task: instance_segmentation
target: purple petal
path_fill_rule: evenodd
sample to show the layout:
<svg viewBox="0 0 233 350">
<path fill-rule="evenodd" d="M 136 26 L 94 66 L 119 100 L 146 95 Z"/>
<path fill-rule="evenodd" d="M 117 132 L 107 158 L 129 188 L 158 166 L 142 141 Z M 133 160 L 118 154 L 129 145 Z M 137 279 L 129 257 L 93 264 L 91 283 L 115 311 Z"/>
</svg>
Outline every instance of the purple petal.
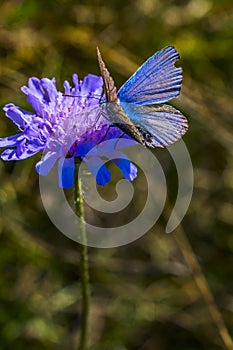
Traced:
<svg viewBox="0 0 233 350">
<path fill-rule="evenodd" d="M 34 145 L 27 145 L 27 141 L 28 140 L 24 139 L 17 145 L 16 152 L 18 159 L 24 159 L 28 158 L 32 156 L 40 151 L 41 150 L 37 148 L 39 147 L 34 147 Z"/>
<path fill-rule="evenodd" d="M 84 157 L 90 150 L 96 146 L 96 142 L 92 141 L 86 141 L 88 142 L 79 143 L 76 147 L 75 152 L 75 156 L 77 157 L 81 156 L 79 157 Z M 95 148 L 92 152 L 92 156 L 94 154 Z"/>
<path fill-rule="evenodd" d="M 41 116 L 42 117 L 43 117 L 45 113 L 44 112 L 44 103 L 34 95 L 30 94 L 28 96 L 28 100 L 30 104 L 31 104 L 37 115 Z"/>
<path fill-rule="evenodd" d="M 47 78 L 43 78 L 42 80 L 41 78 L 41 85 L 46 92 L 46 100 L 53 101 L 57 97 L 58 93 L 55 83 L 55 79 L 51 79 L 53 80 Z M 45 95 L 44 96 L 45 98 Z"/>
<path fill-rule="evenodd" d="M 32 113 L 25 111 L 11 103 L 4 106 L 3 110 L 5 111 L 7 117 L 11 119 L 19 128 L 24 128 L 26 124 L 30 124 L 34 115 Z"/>
<path fill-rule="evenodd" d="M 132 181 L 136 178 L 137 174 L 137 169 L 135 165 L 131 163 L 128 159 L 113 159 L 112 162 L 120 169 L 124 176 L 126 180 L 131 181 Z"/>
<path fill-rule="evenodd" d="M 109 182 L 111 178 L 111 174 L 107 167 L 104 165 L 102 165 L 98 172 L 96 176 L 96 180 L 97 184 L 101 186 L 105 186 L 107 182 L 108 183 Z"/>
<path fill-rule="evenodd" d="M 18 157 L 18 156 L 15 149 L 8 149 L 4 151 L 3 151 L 1 155 L 1 158 L 5 161 L 21 160 Z"/>
<path fill-rule="evenodd" d="M 75 72 L 72 77 L 74 85 L 76 89 L 79 89 L 79 81 L 78 76 Z"/>
<path fill-rule="evenodd" d="M 64 90 L 65 94 L 71 94 L 71 88 L 70 83 L 66 80 L 65 82 L 64 80 L 63 87 L 64 85 Z"/>
<path fill-rule="evenodd" d="M 56 152 L 52 152 L 48 151 L 50 152 L 45 153 L 43 157 L 36 165 L 36 170 L 38 174 L 45 176 L 48 174 L 58 158 L 58 153 Z"/>
<path fill-rule="evenodd" d="M 39 150 L 33 150 L 25 149 L 18 147 L 16 148 L 18 149 L 8 149 L 3 152 L 2 151 L 1 158 L 6 161 L 18 160 L 22 160 L 30 157 L 39 152 L 37 151 Z"/>
<path fill-rule="evenodd" d="M 96 76 L 97 75 L 88 74 L 88 75 L 84 77 L 81 87 L 81 94 L 86 95 L 86 94 L 90 94 L 90 92 L 94 92 L 97 93 L 96 89 L 97 90 L 101 90 L 100 91 L 101 94 L 103 84 L 102 77 Z"/>
<path fill-rule="evenodd" d="M 27 95 L 31 94 L 41 99 L 44 97 L 44 92 L 41 86 L 41 84 L 40 79 L 39 79 L 35 77 L 31 77 L 33 78 L 29 78 L 28 83 L 28 87 L 26 86 L 24 86 L 20 89 Z"/>
<path fill-rule="evenodd" d="M 4 138 L 0 138 L 0 147 L 13 147 L 17 145 L 17 143 L 21 141 L 24 137 L 24 135 L 22 134 L 18 134 L 10 136 Z"/>
<path fill-rule="evenodd" d="M 68 188 L 66 189 L 73 187 L 74 183 L 74 176 L 75 166 L 74 157 L 70 158 L 60 158 L 58 164 L 58 172 L 59 184 L 60 188 Z"/>
<path fill-rule="evenodd" d="M 110 181 L 111 177 L 111 174 L 107 167 L 105 166 L 103 161 L 98 157 L 95 156 L 95 157 L 86 158 L 84 159 L 89 169 L 93 175 L 96 179 L 97 184 L 103 186 Z"/>
</svg>

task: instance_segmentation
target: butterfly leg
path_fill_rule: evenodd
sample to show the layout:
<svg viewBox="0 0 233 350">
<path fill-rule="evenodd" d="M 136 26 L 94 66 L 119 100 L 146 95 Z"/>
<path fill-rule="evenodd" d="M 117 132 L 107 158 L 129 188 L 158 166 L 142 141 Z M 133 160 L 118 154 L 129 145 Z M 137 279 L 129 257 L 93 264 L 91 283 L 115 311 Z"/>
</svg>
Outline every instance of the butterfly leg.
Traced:
<svg viewBox="0 0 233 350">
<path fill-rule="evenodd" d="M 121 135 L 117 138 L 114 148 L 116 149 L 117 144 L 124 135 L 126 135 L 126 133 L 122 131 Z"/>
<path fill-rule="evenodd" d="M 100 141 L 97 143 L 99 144 L 103 142 L 107 135 L 109 131 L 112 127 L 116 127 L 114 126 L 116 125 L 112 124 L 110 125 L 109 125 L 104 135 Z"/>
</svg>

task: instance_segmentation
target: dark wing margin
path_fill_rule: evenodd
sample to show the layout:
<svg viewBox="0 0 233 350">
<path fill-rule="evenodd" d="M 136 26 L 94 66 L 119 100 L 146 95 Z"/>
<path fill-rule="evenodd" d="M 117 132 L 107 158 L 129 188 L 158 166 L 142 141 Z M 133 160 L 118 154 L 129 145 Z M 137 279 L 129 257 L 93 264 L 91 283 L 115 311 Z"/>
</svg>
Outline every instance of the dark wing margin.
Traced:
<svg viewBox="0 0 233 350">
<path fill-rule="evenodd" d="M 175 48 L 171 46 L 167 46 L 153 55 L 132 75 L 118 91 L 118 99 L 123 102 L 134 103 L 140 105 L 148 105 L 162 103 L 169 101 L 169 100 L 178 96 L 180 92 L 182 81 L 182 68 L 175 67 L 175 63 L 180 57 Z"/>
<path fill-rule="evenodd" d="M 147 147 L 165 147 L 173 143 L 181 138 L 185 134 L 188 129 L 188 124 L 187 120 L 182 113 L 173 107 L 169 105 L 136 106 L 135 104 L 121 103 L 121 107 L 134 123 L 134 124 L 143 136 Z"/>
<path fill-rule="evenodd" d="M 105 93 L 106 94 L 107 102 L 117 102 L 118 100 L 117 91 L 114 81 L 109 72 L 102 58 L 99 48 L 98 47 L 96 48 L 97 52 L 97 56 L 100 72 L 103 80 Z"/>
</svg>

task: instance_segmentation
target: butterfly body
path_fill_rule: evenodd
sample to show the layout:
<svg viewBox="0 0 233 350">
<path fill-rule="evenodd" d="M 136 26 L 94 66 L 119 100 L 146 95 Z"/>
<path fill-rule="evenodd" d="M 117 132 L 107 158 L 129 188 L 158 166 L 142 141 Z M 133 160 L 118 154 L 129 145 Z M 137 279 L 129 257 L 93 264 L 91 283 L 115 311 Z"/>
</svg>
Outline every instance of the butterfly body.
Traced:
<svg viewBox="0 0 233 350">
<path fill-rule="evenodd" d="M 130 136 L 137 140 L 141 144 L 145 145 L 144 139 L 140 132 L 135 126 L 132 121 L 128 118 L 123 109 L 121 108 L 117 94 L 117 90 L 115 86 L 114 82 L 107 69 L 102 59 L 101 54 L 97 46 L 97 56 L 100 70 L 104 85 L 105 95 L 106 93 L 107 102 L 112 102 L 112 104 L 107 104 L 105 108 L 107 113 L 111 119 L 119 128 Z"/>
<path fill-rule="evenodd" d="M 182 69 L 175 67 L 174 63 L 179 59 L 179 55 L 174 47 L 168 46 L 155 54 L 146 61 L 126 82 L 121 88 L 117 91 L 113 80 L 101 56 L 99 49 L 97 47 L 97 56 L 101 75 L 103 80 L 106 99 L 105 110 L 112 123 L 116 125 L 124 132 L 143 145 L 150 147 L 165 147 L 182 137 L 188 129 L 188 124 L 186 119 L 181 112 L 169 105 L 162 104 L 179 95 L 182 82 Z"/>
<path fill-rule="evenodd" d="M 112 103 L 110 104 L 106 104 L 106 106 L 104 107 L 107 114 L 110 118 L 111 121 L 117 126 L 125 133 L 143 145 L 145 145 L 145 141 L 143 136 L 132 121 L 130 120 L 122 108 L 119 103 Z"/>
</svg>

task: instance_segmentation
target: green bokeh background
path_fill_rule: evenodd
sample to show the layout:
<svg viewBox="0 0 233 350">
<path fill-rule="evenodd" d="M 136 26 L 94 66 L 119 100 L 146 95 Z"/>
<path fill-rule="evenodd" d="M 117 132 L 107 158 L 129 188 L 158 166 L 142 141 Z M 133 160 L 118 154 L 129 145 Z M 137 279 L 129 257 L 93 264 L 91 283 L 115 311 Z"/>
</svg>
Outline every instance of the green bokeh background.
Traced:
<svg viewBox="0 0 233 350">
<path fill-rule="evenodd" d="M 177 184 L 176 172 L 166 150 L 154 150 L 155 154 L 165 166 L 169 192 L 164 212 L 154 228 L 136 242 L 114 249 L 89 249 L 92 299 L 89 343 L 91 350 L 168 350 L 225 349 L 226 336 L 220 336 L 223 326 L 216 307 L 229 331 L 233 336 L 233 202 L 233 165 L 232 161 L 233 141 L 232 133 L 233 127 L 233 4 L 231 0 L 138 0 L 134 1 L 12 0 L 1 0 L 0 7 L 0 101 L 1 107 L 10 101 L 23 108 L 31 109 L 19 88 L 26 84 L 29 76 L 46 77 L 56 77 L 58 88 L 62 89 L 62 82 L 76 72 L 82 77 L 89 73 L 98 74 L 95 49 L 98 44 L 118 88 L 134 72 L 137 67 L 156 51 L 167 45 L 174 45 L 181 55 L 179 63 L 184 69 L 184 77 L 181 95 L 174 103 L 189 119 L 190 128 L 184 140 L 189 150 L 194 167 L 195 185 L 191 205 L 181 227 L 169 236 L 164 233 L 169 211 L 176 198 Z M 79 335 L 80 313 L 81 300 L 80 295 L 78 245 L 58 232 L 49 220 L 41 204 L 37 176 L 34 167 L 40 155 L 24 161 L 6 163 L 0 162 L 0 336 L 0 349 L 34 349 L 39 350 L 62 349 L 76 349 Z M 2 110 L 0 117 L 1 137 L 16 133 L 16 128 L 5 116 Z M 103 190 L 104 194 L 114 192 L 114 185 L 119 174 L 114 170 L 113 183 Z M 141 204 L 140 194 L 130 211 L 135 214 Z M 142 190 L 140 180 L 135 180 L 135 186 L 138 191 Z M 119 216 L 113 219 L 116 226 L 120 221 Z M 213 307 L 210 291 L 216 300 Z M 206 281 L 198 267 L 198 260 Z"/>
</svg>

